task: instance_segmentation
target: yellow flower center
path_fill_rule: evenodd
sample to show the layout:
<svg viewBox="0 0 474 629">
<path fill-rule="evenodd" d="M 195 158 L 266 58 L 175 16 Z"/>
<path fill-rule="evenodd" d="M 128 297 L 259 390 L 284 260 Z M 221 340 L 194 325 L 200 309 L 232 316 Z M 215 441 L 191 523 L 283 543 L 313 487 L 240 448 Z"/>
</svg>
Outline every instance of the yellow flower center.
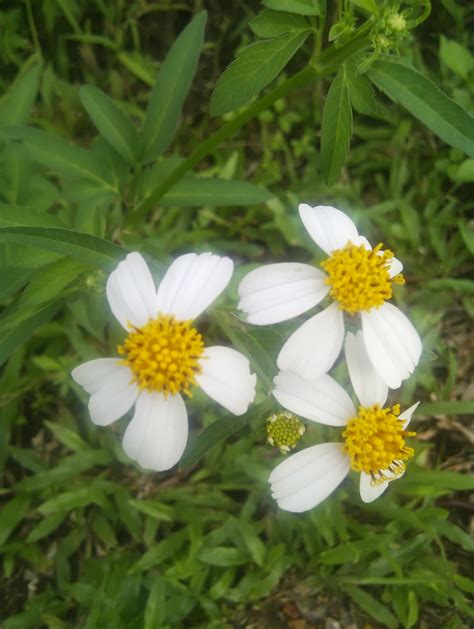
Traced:
<svg viewBox="0 0 474 629">
<path fill-rule="evenodd" d="M 340 308 L 352 315 L 360 311 L 366 311 L 379 306 L 392 297 L 392 283 L 403 284 L 405 281 L 403 275 L 399 274 L 393 278 L 389 278 L 389 267 L 394 255 L 389 249 L 379 254 L 382 247 L 382 242 L 371 250 L 366 249 L 364 245 L 355 245 L 349 242 L 344 248 L 333 251 L 330 257 L 323 261 L 321 265 L 328 275 L 326 282 L 331 288 L 330 294 L 339 304 Z"/>
<path fill-rule="evenodd" d="M 141 389 L 162 392 L 166 398 L 169 394 L 174 395 L 181 392 L 192 397 L 189 387 L 195 383 L 195 377 L 201 370 L 199 359 L 203 355 L 204 347 L 202 336 L 191 325 L 192 321 L 178 321 L 171 315 L 159 315 L 156 319 L 148 321 L 145 325 L 139 328 L 134 327 L 122 345 L 117 348 L 118 353 L 124 357 L 122 363 L 128 366 L 133 374 L 133 379 Z"/>
<path fill-rule="evenodd" d="M 290 413 L 285 411 L 281 413 L 271 415 L 267 420 L 267 441 L 270 445 L 278 447 L 283 454 L 285 454 L 294 448 L 305 431 L 305 427 L 300 420 Z"/>
<path fill-rule="evenodd" d="M 382 408 L 377 404 L 370 407 L 359 407 L 358 415 L 349 420 L 343 435 L 345 441 L 344 448 L 345 453 L 350 457 L 351 466 L 353 470 L 371 475 L 373 484 L 391 480 L 401 475 L 405 469 L 405 461 L 414 455 L 414 449 L 405 445 L 405 438 L 415 436 L 416 432 L 404 431 L 404 421 L 399 419 L 400 405 L 395 405 L 390 408 Z"/>
</svg>

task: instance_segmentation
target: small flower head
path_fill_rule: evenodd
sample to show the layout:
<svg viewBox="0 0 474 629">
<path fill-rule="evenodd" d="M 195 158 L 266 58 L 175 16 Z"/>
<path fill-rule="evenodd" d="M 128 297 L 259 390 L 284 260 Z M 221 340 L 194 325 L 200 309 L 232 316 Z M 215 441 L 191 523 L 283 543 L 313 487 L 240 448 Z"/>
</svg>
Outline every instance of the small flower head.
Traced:
<svg viewBox="0 0 474 629">
<path fill-rule="evenodd" d="M 133 327 L 123 344 L 117 348 L 118 354 L 125 357 L 122 363 L 130 368 L 133 374 L 133 379 L 142 390 L 162 392 L 165 396 L 183 393 L 192 398 L 190 386 L 196 384 L 195 376 L 203 371 L 199 361 L 204 351 L 204 343 L 202 337 L 192 325 L 190 321 L 179 321 L 172 315 L 160 315 L 139 328 Z"/>
<path fill-rule="evenodd" d="M 404 277 L 400 274 L 390 279 L 389 268 L 394 256 L 390 250 L 381 251 L 383 244 L 378 244 L 374 249 L 370 250 L 364 245 L 355 245 L 349 242 L 342 249 L 338 249 L 332 252 L 331 256 L 321 263 L 328 276 L 325 282 L 331 287 L 330 294 L 339 304 L 340 308 L 353 315 L 357 312 L 370 310 L 372 308 L 380 306 L 392 297 L 392 283 L 404 284 Z"/>
<path fill-rule="evenodd" d="M 298 418 L 289 412 L 285 411 L 277 414 L 272 414 L 267 420 L 266 431 L 267 429 L 267 441 L 270 445 L 278 447 L 281 453 L 286 454 L 295 447 L 305 431 L 305 426 Z"/>
<path fill-rule="evenodd" d="M 402 14 L 396 13 L 392 13 L 385 18 L 386 24 L 391 31 L 395 33 L 401 33 L 406 29 L 407 23 L 405 19 Z"/>
<path fill-rule="evenodd" d="M 345 442 L 344 451 L 350 458 L 351 468 L 355 471 L 370 475 L 373 483 L 376 484 L 397 478 L 405 471 L 405 461 L 414 455 L 414 450 L 406 445 L 405 439 L 416 435 L 415 432 L 405 430 L 403 420 L 399 419 L 400 409 L 399 404 L 386 408 L 381 408 L 379 404 L 375 404 L 369 407 L 360 406 L 357 415 L 349 420 L 345 430 L 342 435 Z"/>
</svg>

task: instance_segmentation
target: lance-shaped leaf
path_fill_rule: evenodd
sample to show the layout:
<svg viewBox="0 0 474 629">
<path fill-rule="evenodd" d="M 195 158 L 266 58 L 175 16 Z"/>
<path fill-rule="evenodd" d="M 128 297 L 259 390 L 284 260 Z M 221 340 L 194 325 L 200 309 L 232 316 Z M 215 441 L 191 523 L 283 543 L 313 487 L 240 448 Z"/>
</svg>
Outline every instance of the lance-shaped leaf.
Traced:
<svg viewBox="0 0 474 629">
<path fill-rule="evenodd" d="M 102 173 L 102 168 L 100 163 L 89 150 L 72 145 L 61 137 L 42 130 L 30 127 L 10 127 L 1 132 L 8 137 L 23 141 L 27 147 L 30 155 L 33 160 L 63 176 L 72 177 L 76 179 L 88 179 L 95 182 L 102 188 L 108 191 L 117 192 L 114 187 L 105 177 Z"/>
<path fill-rule="evenodd" d="M 145 144 L 144 161 L 148 162 L 157 158 L 169 145 L 174 136 L 180 115 L 183 103 L 187 95 L 196 71 L 199 57 L 203 44 L 207 13 L 203 11 L 197 14 L 176 40 L 160 68 L 147 108 L 144 127 L 144 140 Z"/>
<path fill-rule="evenodd" d="M 474 120 L 472 116 L 440 90 L 430 79 L 409 65 L 409 60 L 387 57 L 373 63 L 368 73 L 369 77 L 374 84 L 382 90 L 395 102 L 399 103 L 446 143 L 463 151 L 470 157 L 474 157 Z"/>
<path fill-rule="evenodd" d="M 6 126 L 26 123 L 37 95 L 42 68 L 41 65 L 36 65 L 17 78 L 11 89 L 0 101 L 0 126 Z"/>
<path fill-rule="evenodd" d="M 344 66 L 342 66 L 332 83 L 329 89 L 324 106 L 322 121 L 321 138 L 321 166 L 323 175 L 326 181 L 330 185 L 338 179 L 342 167 L 346 159 L 352 132 L 352 112 L 347 85 Z"/>
<path fill-rule="evenodd" d="M 249 22 L 249 26 L 254 33 L 259 37 L 264 38 L 273 38 L 289 32 L 306 30 L 310 25 L 304 16 L 291 13 L 269 10 L 265 10 Z"/>
<path fill-rule="evenodd" d="M 106 141 L 130 164 L 135 164 L 140 157 L 141 145 L 140 139 L 133 124 L 124 112 L 104 93 L 98 88 L 91 86 L 82 86 L 80 89 L 80 98 L 83 105 L 97 129 Z"/>
<path fill-rule="evenodd" d="M 277 76 L 301 46 L 309 34 L 309 30 L 290 32 L 275 38 L 255 43 L 244 49 L 219 78 L 211 98 L 211 114 L 216 116 L 229 112 L 247 103 Z"/>
<path fill-rule="evenodd" d="M 35 247 L 66 256 L 105 270 L 110 270 L 116 263 L 124 258 L 126 253 L 122 248 L 110 242 L 100 238 L 71 230 L 59 228 L 35 227 L 1 227 L 0 232 L 0 242 L 8 242 Z"/>
</svg>

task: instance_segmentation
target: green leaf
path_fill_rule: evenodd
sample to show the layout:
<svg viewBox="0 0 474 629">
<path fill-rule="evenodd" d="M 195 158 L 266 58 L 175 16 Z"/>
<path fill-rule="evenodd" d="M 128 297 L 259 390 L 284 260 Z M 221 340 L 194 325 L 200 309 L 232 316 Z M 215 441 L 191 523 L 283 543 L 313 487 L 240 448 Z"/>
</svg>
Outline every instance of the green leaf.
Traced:
<svg viewBox="0 0 474 629">
<path fill-rule="evenodd" d="M 309 24 L 306 18 L 301 15 L 269 10 L 265 10 L 249 22 L 249 26 L 254 33 L 259 37 L 264 38 L 272 38 L 289 32 L 305 30 L 309 28 Z"/>
<path fill-rule="evenodd" d="M 52 319 L 58 307 L 58 304 L 50 304 L 40 311 L 21 319 L 17 325 L 13 325 L 8 331 L 0 340 L 0 364 L 1 366 L 14 350 L 20 345 L 28 340 L 39 326 Z"/>
<path fill-rule="evenodd" d="M 3 507 L 0 512 L 0 546 L 6 541 L 13 530 L 19 523 L 22 520 L 28 509 L 30 504 L 30 498 L 23 496 L 19 496 L 14 498 Z"/>
<path fill-rule="evenodd" d="M 474 57 L 466 47 L 455 41 L 448 39 L 441 34 L 440 41 L 440 45 L 439 54 L 442 61 L 449 69 L 466 81 L 471 71 L 474 71 Z"/>
<path fill-rule="evenodd" d="M 0 232 L 0 242 L 7 242 L 36 247 L 52 252 L 59 253 L 67 257 L 76 258 L 86 264 L 108 270 L 125 257 L 126 252 L 120 247 L 103 239 L 71 230 L 56 228 L 30 227 L 1 227 Z"/>
<path fill-rule="evenodd" d="M 376 61 L 372 64 L 368 73 L 370 80 L 387 94 L 394 102 L 398 102 L 446 143 L 463 151 L 470 157 L 474 157 L 474 120 L 467 112 L 445 94 L 428 78 L 418 71 L 406 64 L 406 60 L 387 57 L 385 59 Z"/>
<path fill-rule="evenodd" d="M 277 11 L 283 11 L 296 14 L 313 16 L 320 15 L 321 12 L 319 6 L 318 0 L 262 0 L 262 3 L 268 8 Z"/>
<path fill-rule="evenodd" d="M 201 11 L 193 19 L 176 40 L 160 68 L 147 108 L 144 126 L 144 137 L 145 141 L 144 162 L 152 161 L 165 151 L 174 137 L 184 101 L 188 93 L 197 68 L 197 64 L 204 40 L 204 32 L 207 16 L 206 11 Z"/>
<path fill-rule="evenodd" d="M 93 504 L 104 507 L 106 503 L 106 499 L 104 493 L 97 488 L 89 486 L 83 486 L 65 492 L 46 501 L 38 507 L 38 511 L 45 515 L 61 512 L 61 513 L 84 507 Z"/>
<path fill-rule="evenodd" d="M 417 415 L 423 416 L 438 415 L 444 414 L 449 415 L 474 415 L 474 401 L 462 401 L 442 401 L 430 403 L 428 402 L 423 402 L 417 411 Z"/>
<path fill-rule="evenodd" d="M 67 513 L 55 513 L 47 516 L 40 521 L 30 532 L 28 536 L 26 541 L 29 543 L 33 543 L 45 537 L 58 528 L 67 516 Z"/>
<path fill-rule="evenodd" d="M 83 105 L 93 122 L 99 132 L 120 155 L 130 164 L 136 164 L 140 156 L 141 146 L 141 142 L 134 126 L 130 120 L 122 110 L 116 106 L 112 99 L 99 89 L 92 86 L 82 86 L 79 93 L 81 101 Z"/>
<path fill-rule="evenodd" d="M 99 184 L 99 186 L 107 191 L 117 192 L 102 174 L 102 167 L 91 152 L 85 149 L 72 145 L 61 137 L 42 130 L 30 127 L 9 127 L 3 131 L 10 138 L 20 140 L 27 146 L 29 155 L 33 160 L 63 176 L 67 176 L 91 180 Z"/>
<path fill-rule="evenodd" d="M 334 79 L 329 89 L 324 106 L 321 133 L 321 167 L 326 183 L 332 185 L 338 178 L 348 152 L 350 140 L 352 133 L 352 113 L 346 81 L 346 70 L 343 65 Z"/>
<path fill-rule="evenodd" d="M 423 289 L 430 290 L 437 292 L 443 290 L 450 290 L 469 295 L 470 294 L 474 294 L 474 281 L 472 280 L 460 278 L 443 278 L 441 279 L 435 279 L 427 281 L 423 285 Z"/>
<path fill-rule="evenodd" d="M 213 178 L 186 177 L 178 182 L 160 201 L 160 205 L 164 207 L 176 206 L 183 207 L 210 206 L 210 207 L 248 205 L 262 203 L 270 199 L 273 195 L 265 187 L 246 182 Z"/>
<path fill-rule="evenodd" d="M 23 207 L 0 204 L 0 227 L 15 226 L 22 226 L 63 227 L 63 222 L 57 217 L 47 213 L 37 211 Z"/>
<path fill-rule="evenodd" d="M 247 553 L 242 552 L 240 549 L 232 547 L 213 547 L 215 548 L 203 549 L 198 553 L 198 558 L 203 562 L 211 565 L 223 567 L 242 565 L 248 563 L 249 559 Z"/>
<path fill-rule="evenodd" d="M 58 423 L 45 420 L 45 424 L 58 440 L 71 450 L 76 451 L 82 451 L 88 449 L 88 445 L 78 433 Z"/>
<path fill-rule="evenodd" d="M 41 64 L 34 66 L 18 77 L 10 90 L 0 101 L 0 127 L 26 123 L 30 115 L 31 110 L 37 95 L 42 68 Z"/>
<path fill-rule="evenodd" d="M 398 621 L 388 608 L 367 592 L 358 587 L 346 585 L 344 589 L 360 608 L 384 626 L 390 629 L 395 629 L 398 625 Z"/>
<path fill-rule="evenodd" d="M 27 268 L 15 267 L 11 266 L 2 267 L 2 271 L 0 274 L 0 300 L 2 300 L 14 293 L 19 288 L 26 284 L 34 272 L 34 270 Z"/>
<path fill-rule="evenodd" d="M 215 421 L 205 428 L 195 437 L 189 441 L 180 463 L 180 467 L 193 465 L 199 461 L 206 453 L 220 441 L 230 436 L 247 425 L 250 421 L 267 416 L 271 407 L 271 403 L 267 400 L 253 408 L 243 416 L 233 417 L 225 416 Z"/>
<path fill-rule="evenodd" d="M 465 160 L 460 164 L 458 169 L 451 175 L 452 180 L 458 183 L 469 183 L 474 182 L 474 159 L 470 158 Z"/>
<path fill-rule="evenodd" d="M 128 571 L 128 574 L 135 574 L 146 571 L 151 568 L 162 563 L 164 561 L 169 558 L 185 544 L 187 537 L 187 532 L 184 528 L 178 531 L 169 535 L 162 541 L 155 546 L 151 547 L 136 563 L 134 563 Z"/>
<path fill-rule="evenodd" d="M 143 629 L 155 629 L 158 627 L 165 625 L 165 616 L 166 612 L 165 597 L 165 582 L 163 578 L 155 575 L 153 579 L 153 584 L 148 597 L 144 615 L 144 624 Z"/>
<path fill-rule="evenodd" d="M 38 306 L 61 296 L 64 290 L 82 273 L 87 269 L 87 266 L 75 260 L 68 258 L 56 261 L 42 269 L 34 276 L 22 295 L 19 304 L 20 307 L 25 307 Z"/>
<path fill-rule="evenodd" d="M 347 84 L 351 105 L 358 113 L 366 115 L 373 115 L 376 111 L 377 105 L 373 88 L 370 82 L 365 75 L 358 75 L 354 72 L 349 71 L 347 74 Z"/>
<path fill-rule="evenodd" d="M 223 73 L 217 83 L 211 98 L 211 114 L 215 116 L 226 113 L 246 104 L 276 77 L 306 40 L 309 31 L 298 31 L 285 34 L 270 40 L 255 43 L 245 48 Z"/>
</svg>

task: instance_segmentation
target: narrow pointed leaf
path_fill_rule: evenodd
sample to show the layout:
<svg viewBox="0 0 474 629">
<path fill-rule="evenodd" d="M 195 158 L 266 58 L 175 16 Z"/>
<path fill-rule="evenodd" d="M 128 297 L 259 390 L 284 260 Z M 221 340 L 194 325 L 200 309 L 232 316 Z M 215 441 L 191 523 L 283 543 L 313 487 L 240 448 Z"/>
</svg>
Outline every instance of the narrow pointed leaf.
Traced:
<svg viewBox="0 0 474 629">
<path fill-rule="evenodd" d="M 318 15 L 321 13 L 318 0 L 262 0 L 262 3 L 268 8 L 277 11 L 283 11 L 296 14 L 313 16 Z"/>
<path fill-rule="evenodd" d="M 97 129 L 104 139 L 129 163 L 133 165 L 138 161 L 140 154 L 140 139 L 133 124 L 123 111 L 103 92 L 98 88 L 91 86 L 82 86 L 80 90 L 80 97 L 83 105 Z"/>
<path fill-rule="evenodd" d="M 345 75 L 345 68 L 342 67 L 334 79 L 329 89 L 323 111 L 321 135 L 321 168 L 326 182 L 330 185 L 337 180 L 347 155 L 352 131 L 352 112 Z"/>
<path fill-rule="evenodd" d="M 409 65 L 406 60 L 388 57 L 373 63 L 368 73 L 369 78 L 377 87 L 385 92 L 389 98 L 403 106 L 415 117 L 446 143 L 463 151 L 470 157 L 474 157 L 474 120 L 471 115 L 446 95 L 427 77 Z"/>
<path fill-rule="evenodd" d="M 211 114 L 215 116 L 224 114 L 246 104 L 277 76 L 305 41 L 310 31 L 295 31 L 267 40 L 255 43 L 244 49 L 219 78 L 211 98 Z"/>
<path fill-rule="evenodd" d="M 73 145 L 68 142 L 61 137 L 42 130 L 30 127 L 10 127 L 4 130 L 4 134 L 12 139 L 21 140 L 26 146 L 30 155 L 33 160 L 63 176 L 91 180 L 97 183 L 103 189 L 116 192 L 113 186 L 102 173 L 101 165 L 90 151 Z"/>
<path fill-rule="evenodd" d="M 36 247 L 52 252 L 59 253 L 65 256 L 77 259 L 85 264 L 108 270 L 125 257 L 126 252 L 120 247 L 110 242 L 100 238 L 71 230 L 59 228 L 29 227 L 2 227 L 0 231 L 0 242 L 7 242 Z"/>
<path fill-rule="evenodd" d="M 26 123 L 30 115 L 31 110 L 36 99 L 42 69 L 42 65 L 36 65 L 17 78 L 11 89 L 0 101 L 0 126 L 6 126 Z"/>
<path fill-rule="evenodd" d="M 148 162 L 154 160 L 168 147 L 174 136 L 181 113 L 182 106 L 190 88 L 197 68 L 197 64 L 204 40 L 204 32 L 207 16 L 206 11 L 201 11 L 193 19 L 176 40 L 160 68 L 147 108 L 144 129 L 145 146 L 144 161 Z"/>
</svg>

